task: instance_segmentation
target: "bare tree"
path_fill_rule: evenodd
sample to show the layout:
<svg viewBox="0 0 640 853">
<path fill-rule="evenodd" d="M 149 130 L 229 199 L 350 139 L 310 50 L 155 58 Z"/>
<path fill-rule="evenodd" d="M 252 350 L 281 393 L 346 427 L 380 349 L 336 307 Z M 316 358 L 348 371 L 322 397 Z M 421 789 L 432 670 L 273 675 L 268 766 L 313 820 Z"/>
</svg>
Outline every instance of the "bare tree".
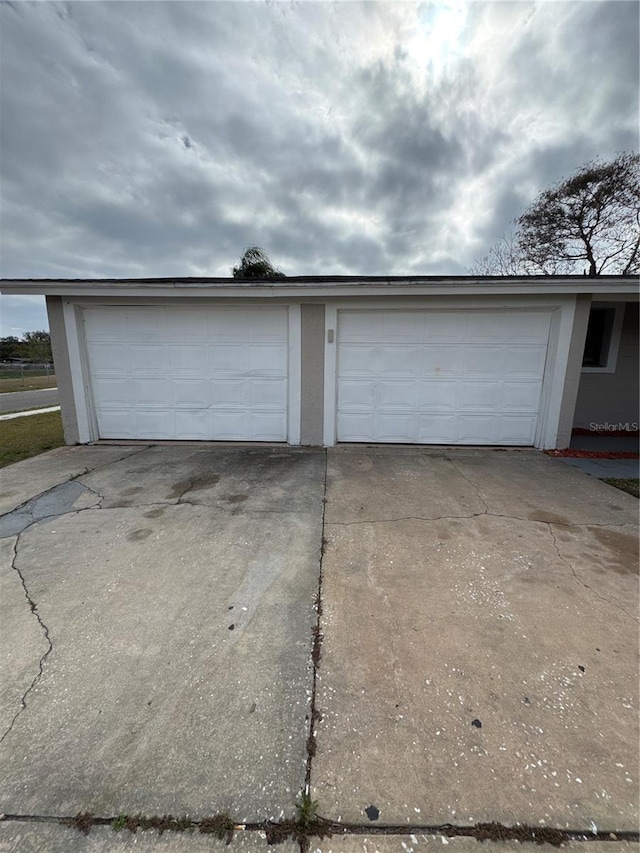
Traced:
<svg viewBox="0 0 640 853">
<path fill-rule="evenodd" d="M 474 261 L 474 265 L 470 272 L 477 275 L 517 275 L 536 274 L 533 265 L 526 263 L 520 254 L 516 234 L 512 234 L 501 237 L 497 243 L 491 247 L 487 255 Z"/>
<path fill-rule="evenodd" d="M 285 277 L 284 273 L 278 269 L 274 268 L 268 256 L 264 250 L 256 246 L 251 246 L 245 250 L 238 266 L 233 267 L 232 272 L 234 278 L 250 278 L 273 279 L 280 279 Z"/>
<path fill-rule="evenodd" d="M 608 163 L 593 161 L 584 165 L 570 178 L 543 192 L 516 221 L 518 229 L 512 237 L 503 239 L 469 271 L 478 274 L 557 274 L 583 272 L 591 276 L 606 274 L 634 275 L 640 271 L 640 155 L 624 152 Z"/>
</svg>

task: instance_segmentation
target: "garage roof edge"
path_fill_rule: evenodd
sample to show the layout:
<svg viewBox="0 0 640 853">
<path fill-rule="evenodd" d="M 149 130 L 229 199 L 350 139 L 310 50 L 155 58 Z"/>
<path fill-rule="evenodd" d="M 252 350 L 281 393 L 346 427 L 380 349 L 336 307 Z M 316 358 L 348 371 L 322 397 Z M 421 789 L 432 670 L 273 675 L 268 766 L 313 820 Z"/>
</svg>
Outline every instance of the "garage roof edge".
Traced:
<svg viewBox="0 0 640 853">
<path fill-rule="evenodd" d="M 32 294 L 78 296 L 101 295 L 189 295 L 244 296 L 347 295 L 408 295 L 420 293 L 437 295 L 497 293 L 616 294 L 638 294 L 640 280 L 636 277 L 610 276 L 588 277 L 580 275 L 568 276 L 298 276 L 275 280 L 264 280 L 204 277 L 69 279 L 0 279 L 0 292 L 7 294 Z"/>
</svg>

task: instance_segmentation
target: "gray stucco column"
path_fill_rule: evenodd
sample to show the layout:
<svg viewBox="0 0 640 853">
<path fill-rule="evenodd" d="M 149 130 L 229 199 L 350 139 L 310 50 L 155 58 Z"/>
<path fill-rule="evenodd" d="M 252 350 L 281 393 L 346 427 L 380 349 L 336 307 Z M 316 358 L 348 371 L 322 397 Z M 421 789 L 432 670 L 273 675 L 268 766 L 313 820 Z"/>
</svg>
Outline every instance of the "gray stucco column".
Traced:
<svg viewBox="0 0 640 853">
<path fill-rule="evenodd" d="M 321 446 L 323 442 L 324 398 L 324 368 L 325 304 L 306 304 L 302 303 L 301 308 L 301 445 Z"/>
<path fill-rule="evenodd" d="M 565 378 L 556 444 L 556 448 L 560 449 L 567 448 L 570 443 L 575 411 L 582 371 L 582 363 L 591 303 L 591 295 L 586 294 L 577 296 L 567 367 Z"/>
<path fill-rule="evenodd" d="M 63 313 L 62 296 L 46 296 L 46 302 L 57 386 L 58 388 L 65 442 L 70 445 L 78 443 L 79 437 L 76 408 L 73 395 L 68 345 Z"/>
</svg>

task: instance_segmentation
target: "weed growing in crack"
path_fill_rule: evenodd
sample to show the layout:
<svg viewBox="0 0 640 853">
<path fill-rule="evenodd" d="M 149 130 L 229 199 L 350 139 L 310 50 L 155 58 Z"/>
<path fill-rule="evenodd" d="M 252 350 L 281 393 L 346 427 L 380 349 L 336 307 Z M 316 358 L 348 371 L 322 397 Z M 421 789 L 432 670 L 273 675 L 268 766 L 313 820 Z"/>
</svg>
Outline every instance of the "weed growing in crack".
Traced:
<svg viewBox="0 0 640 853">
<path fill-rule="evenodd" d="M 279 823 L 268 823 L 265 828 L 268 845 L 275 845 L 291 839 L 299 844 L 301 853 L 308 853 L 310 846 L 311 837 L 323 838 L 332 836 L 332 827 L 330 821 L 326 821 L 317 815 L 318 802 L 313 800 L 307 791 L 302 791 L 295 802 L 297 814 L 296 818 L 284 820 Z"/>
<path fill-rule="evenodd" d="M 126 827 L 127 821 L 127 815 L 122 814 L 113 820 L 111 825 L 113 830 L 117 832 L 121 831 Z"/>
<path fill-rule="evenodd" d="M 317 818 L 317 811 L 318 805 L 317 801 L 312 800 L 310 793 L 306 791 L 302 791 L 295 803 L 296 807 L 298 822 L 300 826 L 306 826 Z"/>
</svg>

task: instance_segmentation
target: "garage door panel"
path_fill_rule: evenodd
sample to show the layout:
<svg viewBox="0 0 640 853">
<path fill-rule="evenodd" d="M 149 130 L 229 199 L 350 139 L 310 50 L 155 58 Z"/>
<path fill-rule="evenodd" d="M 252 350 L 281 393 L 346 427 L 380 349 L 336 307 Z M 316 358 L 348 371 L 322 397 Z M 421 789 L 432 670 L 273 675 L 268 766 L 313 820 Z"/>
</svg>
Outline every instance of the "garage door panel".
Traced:
<svg viewBox="0 0 640 853">
<path fill-rule="evenodd" d="M 237 406 L 244 409 L 249 405 L 249 390 L 247 380 L 219 379 L 215 379 L 211 381 L 211 402 L 213 408 Z"/>
<path fill-rule="evenodd" d="M 165 312 L 159 312 L 155 306 L 148 308 L 138 308 L 127 310 L 125 314 L 126 324 L 122 324 L 122 333 L 126 335 L 127 340 L 149 341 L 154 342 L 160 339 L 167 340 L 167 321 Z"/>
<path fill-rule="evenodd" d="M 420 415 L 418 422 L 417 442 L 422 443 L 455 443 L 457 439 L 457 433 L 458 419 L 456 415 Z"/>
<path fill-rule="evenodd" d="M 461 376 L 463 368 L 463 350 L 459 347 L 451 345 L 433 345 L 428 348 L 424 346 L 421 351 L 421 375 L 448 376 Z"/>
<path fill-rule="evenodd" d="M 526 346 L 517 348 L 512 346 L 507 348 L 505 368 L 505 375 L 511 376 L 518 375 L 524 379 L 533 377 L 538 378 L 543 374 L 546 357 L 546 347 L 532 347 Z"/>
<path fill-rule="evenodd" d="M 423 381 L 418 384 L 418 396 L 417 405 L 420 410 L 448 410 L 457 408 L 457 384 L 443 380 Z"/>
<path fill-rule="evenodd" d="M 254 440 L 259 441 L 278 440 L 286 426 L 284 415 L 279 413 L 232 412 L 214 411 L 212 415 L 214 433 L 221 439 L 232 440 Z"/>
<path fill-rule="evenodd" d="M 386 408 L 416 408 L 418 396 L 418 383 L 415 381 L 405 381 L 401 380 L 389 381 L 382 381 L 378 382 L 376 387 L 375 398 L 378 408 L 382 410 Z"/>
<path fill-rule="evenodd" d="M 488 444 L 495 443 L 499 425 L 497 417 L 489 414 L 483 415 L 463 415 L 459 416 L 458 425 L 458 442 L 480 444 Z"/>
<path fill-rule="evenodd" d="M 170 371 L 169 355 L 166 346 L 150 345 L 152 344 L 142 345 L 131 344 L 128 346 L 129 366 L 129 372 L 133 375 L 139 376 L 142 375 L 167 375 Z"/>
<path fill-rule="evenodd" d="M 339 428 L 342 440 L 347 441 L 368 441 L 373 440 L 374 419 L 372 414 L 352 413 L 343 413 L 339 418 Z"/>
<path fill-rule="evenodd" d="M 509 320 L 508 335 L 510 340 L 521 344 L 528 343 L 539 343 L 546 349 L 550 328 L 550 316 L 548 312 L 537 312 L 514 312 L 509 315 Z"/>
<path fill-rule="evenodd" d="M 523 412 L 537 413 L 541 392 L 541 382 L 516 383 L 512 382 L 505 382 L 502 389 L 502 411 L 515 410 Z"/>
<path fill-rule="evenodd" d="M 375 375 L 377 371 L 375 352 L 374 348 L 366 346 L 355 346 L 352 344 L 347 343 L 341 348 L 340 355 L 340 374 L 342 377 Z"/>
<path fill-rule="evenodd" d="M 120 408 L 112 407 L 108 409 L 101 409 L 97 407 L 96 411 L 99 422 L 103 430 L 105 435 L 116 434 L 122 438 L 137 438 L 135 418 L 135 413 L 128 408 Z"/>
<path fill-rule="evenodd" d="M 211 403 L 211 384 L 209 380 L 201 379 L 192 379 L 174 378 L 171 382 L 171 388 L 172 400 L 175 407 L 180 408 L 208 408 Z"/>
<path fill-rule="evenodd" d="M 129 393 L 127 381 L 123 378 L 95 377 L 93 383 L 93 393 L 95 405 L 98 407 L 128 408 L 129 402 Z"/>
<path fill-rule="evenodd" d="M 421 349 L 417 346 L 407 346 L 399 345 L 385 348 L 377 347 L 374 351 L 375 357 L 378 368 L 379 375 L 386 376 L 396 375 L 397 376 L 418 376 L 420 372 L 420 363 Z"/>
<path fill-rule="evenodd" d="M 465 347 L 463 361 L 463 376 L 481 378 L 488 377 L 492 377 L 503 374 L 506 361 L 506 353 L 504 347 L 487 346 L 474 346 L 470 347 Z"/>
<path fill-rule="evenodd" d="M 143 435 L 149 438 L 163 440 L 171 439 L 175 437 L 175 432 L 174 415 L 173 411 L 146 409 L 137 408 L 134 413 L 135 427 L 137 435 Z"/>
<path fill-rule="evenodd" d="M 477 312 L 476 311 L 467 313 L 467 330 L 465 340 L 472 342 L 484 343 L 501 342 L 505 341 L 505 327 L 510 319 L 510 315 L 503 315 L 499 312 L 495 313 Z"/>
<path fill-rule="evenodd" d="M 356 342 L 379 341 L 383 341 L 383 332 L 382 330 L 383 312 L 350 312 L 346 311 L 341 314 L 340 323 L 340 330 L 341 340 L 345 343 Z"/>
<path fill-rule="evenodd" d="M 252 412 L 250 416 L 251 430 L 252 438 L 257 441 L 266 441 L 277 440 L 283 433 L 286 429 L 285 416 L 281 413 L 259 412 Z"/>
<path fill-rule="evenodd" d="M 383 314 L 382 325 L 382 334 L 380 340 L 384 342 L 420 342 L 423 340 L 424 328 L 424 321 L 422 316 L 418 314 L 397 316 L 394 312 Z"/>
<path fill-rule="evenodd" d="M 209 344 L 208 351 L 209 355 L 208 362 L 209 371 L 212 375 L 219 374 L 234 374 L 247 372 L 249 368 L 247 345 L 224 343 Z"/>
<path fill-rule="evenodd" d="M 484 382 L 463 382 L 458 384 L 458 401 L 457 408 L 461 411 L 467 411 L 471 409 L 477 409 L 495 411 L 499 409 L 501 405 L 501 396 L 502 387 L 500 383 L 482 381 Z"/>
<path fill-rule="evenodd" d="M 204 344 L 182 344 L 168 346 L 169 360 L 169 368 L 172 376 L 183 374 L 187 374 L 198 375 L 202 372 L 203 366 L 207 364 L 208 356 L 207 346 Z"/>
<path fill-rule="evenodd" d="M 151 308 L 85 309 L 85 334 L 94 405 L 100 438 L 182 439 L 286 440 L 288 412 L 288 309 L 213 308 L 183 309 L 155 305 Z"/>
<path fill-rule="evenodd" d="M 288 353 L 286 346 L 278 344 L 266 344 L 258 346 L 250 346 L 248 352 L 248 369 L 254 375 L 261 375 L 270 376 L 281 375 L 286 372 L 287 367 Z"/>
<path fill-rule="evenodd" d="M 183 308 L 174 310 L 167 318 L 167 340 L 181 345 L 185 342 L 198 341 L 205 343 L 210 339 L 208 328 L 207 313 L 198 308 L 188 309 Z"/>
<path fill-rule="evenodd" d="M 283 409 L 286 405 L 286 400 L 287 390 L 286 383 L 280 380 L 261 379 L 252 379 L 249 384 L 249 403 L 252 409 L 259 408 L 268 408 L 273 407 L 279 409 Z"/>
<path fill-rule="evenodd" d="M 352 380 L 346 379 L 339 380 L 339 396 L 342 401 L 342 407 L 347 410 L 354 408 L 373 408 L 375 401 L 374 397 L 376 384 L 373 380 L 359 379 Z"/>
<path fill-rule="evenodd" d="M 206 440 L 211 434 L 211 413 L 206 409 L 194 409 L 192 410 L 178 410 L 174 411 L 175 438 L 179 440 Z"/>
<path fill-rule="evenodd" d="M 94 343 L 92 347 L 95 363 L 94 375 L 98 376 L 111 374 L 120 375 L 126 375 L 129 369 L 130 363 L 130 357 L 126 344 L 119 343 L 115 345 L 112 343 L 101 342 L 103 343 Z"/>
<path fill-rule="evenodd" d="M 143 380 L 133 380 L 130 385 L 132 394 L 138 405 L 165 408 L 173 402 L 172 395 L 171 381 L 167 379 L 153 378 L 147 378 Z"/>
<path fill-rule="evenodd" d="M 467 339 L 467 316 L 458 314 L 433 311 L 422 315 L 423 332 L 422 341 L 426 343 L 461 343 Z"/>
<path fill-rule="evenodd" d="M 272 311 L 262 310 L 248 315 L 248 329 L 251 340 L 262 342 L 274 342 L 279 344 L 287 334 L 287 316 L 281 311 Z"/>
<path fill-rule="evenodd" d="M 505 311 L 468 311 L 411 311 L 342 313 L 338 314 L 337 393 L 337 437 L 339 441 L 385 441 L 456 444 L 531 444 L 535 440 L 551 319 L 551 312 Z"/>
<path fill-rule="evenodd" d="M 499 442 L 504 444 L 523 445 L 531 444 L 534 441 L 537 422 L 537 417 L 533 415 L 528 417 L 515 417 L 503 416 L 500 421 Z"/>
<path fill-rule="evenodd" d="M 126 330 L 127 324 L 126 315 L 121 308 L 109 308 L 105 307 L 97 311 L 84 311 L 84 327 L 87 338 L 95 342 L 111 342 L 128 339 Z"/>
<path fill-rule="evenodd" d="M 381 413 L 377 419 L 376 426 L 376 441 L 391 442 L 412 443 L 416 441 L 417 434 L 418 416 L 415 414 L 402 413 L 389 414 Z"/>
</svg>

